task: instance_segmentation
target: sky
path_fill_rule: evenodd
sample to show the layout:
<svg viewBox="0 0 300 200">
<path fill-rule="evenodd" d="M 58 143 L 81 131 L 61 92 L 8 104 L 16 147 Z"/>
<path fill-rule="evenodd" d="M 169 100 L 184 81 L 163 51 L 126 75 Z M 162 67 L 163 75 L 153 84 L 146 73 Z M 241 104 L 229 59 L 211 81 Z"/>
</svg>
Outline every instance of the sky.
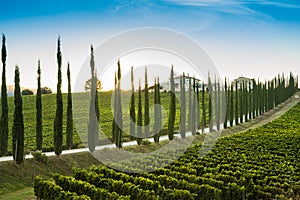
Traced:
<svg viewBox="0 0 300 200">
<path fill-rule="evenodd" d="M 300 0 L 288 0 L 284 1 L 274 0 L 163 0 L 90 0 L 83 1 L 69 0 L 49 0 L 39 1 L 35 0 L 27 1 L 17 0 L 13 1 L 2 1 L 0 9 L 0 33 L 5 34 L 7 41 L 7 85 L 13 85 L 14 68 L 17 64 L 20 69 L 22 87 L 36 88 L 36 73 L 38 60 L 40 59 L 42 71 L 42 85 L 50 87 L 55 91 L 56 85 L 57 68 L 56 59 L 57 37 L 61 36 L 63 62 L 63 91 L 67 91 L 66 67 L 69 61 L 71 68 L 72 86 L 81 77 L 80 71 L 83 64 L 89 57 L 91 43 L 95 48 L 116 34 L 133 29 L 147 27 L 158 27 L 173 30 L 183 34 L 198 43 L 206 52 L 213 62 L 222 77 L 227 77 L 231 80 L 240 76 L 245 76 L 250 78 L 269 79 L 282 72 L 287 75 L 290 71 L 300 75 Z M 103 88 L 107 90 L 111 89 L 114 80 L 113 75 L 103 77 Z M 131 62 L 125 59 L 126 65 L 130 66 Z"/>
</svg>

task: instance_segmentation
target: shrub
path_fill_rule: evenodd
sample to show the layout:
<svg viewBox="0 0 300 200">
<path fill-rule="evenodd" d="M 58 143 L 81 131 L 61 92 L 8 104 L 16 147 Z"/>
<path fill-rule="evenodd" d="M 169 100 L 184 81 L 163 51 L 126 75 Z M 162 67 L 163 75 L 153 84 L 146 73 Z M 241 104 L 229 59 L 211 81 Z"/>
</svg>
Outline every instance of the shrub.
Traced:
<svg viewBox="0 0 300 200">
<path fill-rule="evenodd" d="M 33 95 L 34 94 L 33 91 L 32 91 L 28 89 L 24 89 L 23 91 L 22 89 L 22 95 Z"/>
<path fill-rule="evenodd" d="M 32 154 L 32 155 L 37 162 L 40 162 L 44 164 L 47 164 L 48 158 L 43 152 L 42 154 L 42 151 L 37 150 L 30 153 Z"/>
<path fill-rule="evenodd" d="M 41 94 L 51 94 L 52 92 L 51 88 L 47 87 L 42 87 L 41 90 Z"/>
</svg>

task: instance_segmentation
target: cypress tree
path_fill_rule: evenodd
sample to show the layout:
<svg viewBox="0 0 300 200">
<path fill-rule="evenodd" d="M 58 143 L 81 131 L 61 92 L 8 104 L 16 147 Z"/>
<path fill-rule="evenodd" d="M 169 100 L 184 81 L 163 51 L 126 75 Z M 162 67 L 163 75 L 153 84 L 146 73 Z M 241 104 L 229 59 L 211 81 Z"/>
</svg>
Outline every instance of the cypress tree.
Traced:
<svg viewBox="0 0 300 200">
<path fill-rule="evenodd" d="M 229 91 L 230 99 L 230 106 L 229 110 L 230 114 L 230 127 L 233 127 L 234 113 L 234 97 L 233 99 L 234 93 L 233 88 L 233 84 L 230 84 L 230 93 Z"/>
<path fill-rule="evenodd" d="M 63 118 L 63 105 L 61 89 L 61 74 L 62 60 L 62 56 L 60 48 L 61 42 L 59 36 L 58 41 L 57 54 L 58 74 L 57 90 L 56 101 L 56 115 L 54 121 L 54 150 L 56 155 L 60 155 L 62 151 L 62 140 Z"/>
<path fill-rule="evenodd" d="M 71 149 L 73 145 L 73 120 L 72 105 L 72 101 L 71 84 L 70 69 L 70 65 L 68 62 L 67 71 L 68 84 L 67 107 L 67 118 L 66 135 L 66 145 L 68 149 Z"/>
<path fill-rule="evenodd" d="M 122 109 L 121 94 L 121 70 L 120 61 L 118 61 L 118 70 L 117 75 L 118 73 L 117 86 L 117 122 L 116 120 L 117 124 L 116 145 L 119 149 L 120 148 L 122 147 L 122 143 L 123 125 Z"/>
<path fill-rule="evenodd" d="M 15 107 L 14 112 L 14 118 L 12 130 L 13 142 L 13 147 L 12 145 L 13 153 L 13 157 L 17 164 L 21 164 L 23 162 L 24 156 L 24 126 L 22 108 L 22 98 L 20 88 L 20 77 L 19 70 L 18 66 L 16 66 L 15 71 L 15 80 L 14 99 L 14 103 Z"/>
<path fill-rule="evenodd" d="M 174 78 L 174 74 L 173 67 L 172 65 L 170 76 L 170 84 L 171 88 L 170 95 L 170 104 L 169 109 L 170 109 L 169 113 L 168 134 L 169 140 L 173 140 L 174 136 L 174 127 L 176 112 L 176 98 L 175 93 Z"/>
<path fill-rule="evenodd" d="M 206 113 L 205 98 L 205 89 L 204 80 L 202 83 L 202 99 L 201 97 L 202 103 L 202 131 L 204 134 L 204 132 L 206 125 Z"/>
<path fill-rule="evenodd" d="M 238 84 L 236 80 L 235 83 L 235 124 L 238 125 L 239 123 L 239 108 L 238 110 L 239 106 L 238 108 L 239 103 L 239 99 L 238 88 Z"/>
<path fill-rule="evenodd" d="M 249 109 L 249 118 L 251 121 L 252 117 L 252 98 L 253 92 L 251 92 L 252 88 L 251 90 L 251 85 L 249 81 L 248 89 L 249 91 L 248 90 L 248 95 Z"/>
<path fill-rule="evenodd" d="M 193 89 L 191 97 L 192 97 L 192 107 L 191 124 L 192 122 L 191 127 L 191 131 L 193 136 L 197 135 L 196 134 L 197 126 L 197 110 L 198 110 L 196 93 L 195 88 L 195 78 L 193 78 L 193 88 L 195 89 Z"/>
<path fill-rule="evenodd" d="M 149 137 L 150 134 L 149 133 L 150 114 L 149 113 L 149 100 L 148 87 L 147 72 L 147 68 L 145 68 L 145 80 L 144 97 L 144 133 L 145 137 Z"/>
<path fill-rule="evenodd" d="M 220 83 L 218 78 L 217 89 L 217 93 L 216 91 L 217 97 L 217 102 L 216 109 L 216 113 L 217 129 L 219 132 L 220 128 L 220 123 L 221 107 L 221 96 Z"/>
<path fill-rule="evenodd" d="M 194 107 L 193 109 L 192 104 L 192 90 L 191 81 L 192 81 L 190 77 L 188 77 L 189 85 L 188 91 L 189 97 L 189 102 L 188 106 L 189 104 L 188 111 L 188 130 L 191 131 L 192 129 L 192 115 Z"/>
<path fill-rule="evenodd" d="M 182 138 L 185 138 L 186 134 L 186 107 L 185 90 L 185 77 L 184 72 L 180 80 L 180 90 L 181 93 L 180 98 L 180 127 L 179 131 Z"/>
<path fill-rule="evenodd" d="M 226 110 L 224 118 L 224 129 L 225 129 L 227 128 L 228 114 L 227 114 L 229 109 L 227 108 L 229 108 L 228 103 L 229 105 L 229 97 L 228 99 L 229 95 L 228 96 L 229 92 L 228 94 L 227 84 L 227 80 L 225 77 L 225 82 L 224 86 L 226 98 L 225 97 L 226 105 Z"/>
<path fill-rule="evenodd" d="M 209 97 L 209 132 L 212 132 L 213 130 L 213 115 L 212 100 L 213 90 L 211 82 L 210 75 L 208 75 L 208 81 Z"/>
<path fill-rule="evenodd" d="M 154 129 L 153 127 L 154 133 L 154 140 L 155 142 L 159 142 L 160 132 L 162 128 L 162 120 L 161 107 L 160 102 L 161 104 L 160 93 L 160 85 L 158 76 L 156 80 L 155 78 L 155 97 L 154 101 L 155 105 L 154 116 Z"/>
<path fill-rule="evenodd" d="M 7 96 L 6 77 L 6 59 L 7 55 L 6 46 L 6 39 L 4 34 L 2 35 L 2 39 L 1 58 L 3 67 L 2 70 L 2 77 L 1 96 L 1 101 L 2 111 L 0 125 L 0 156 L 6 155 L 7 154 L 8 142 L 8 107 Z"/>
<path fill-rule="evenodd" d="M 240 123 L 243 123 L 243 119 L 244 109 L 243 104 L 244 106 L 243 95 L 243 91 L 244 87 L 243 89 L 244 83 L 241 83 L 240 86 L 239 96 L 240 98 L 239 97 L 240 109 Z"/>
<path fill-rule="evenodd" d="M 135 95 L 134 86 L 134 82 L 133 67 L 131 67 L 131 89 L 132 95 L 131 93 L 130 109 L 130 135 L 133 140 L 135 137 L 135 127 L 136 129 L 135 125 L 136 121 L 135 106 Z"/>
<path fill-rule="evenodd" d="M 249 121 L 248 120 L 248 87 L 246 82 L 243 87 L 244 87 L 244 98 L 245 106 L 244 104 L 245 110 L 245 122 Z"/>
<path fill-rule="evenodd" d="M 91 96 L 89 112 L 89 116 L 88 133 L 88 147 L 91 152 L 94 152 L 98 139 L 98 134 L 99 128 L 98 124 L 96 103 L 97 87 L 97 82 L 95 66 L 94 55 L 93 46 L 91 46 L 91 56 L 90 60 L 91 74 L 92 78 L 91 79 L 92 86 L 91 84 Z"/>
<path fill-rule="evenodd" d="M 142 115 L 142 106 L 141 89 L 141 84 L 139 79 L 139 83 L 138 98 L 138 110 L 137 127 L 137 141 L 138 145 L 140 145 L 142 141 L 142 134 L 143 136 L 142 129 L 143 124 Z"/>
<path fill-rule="evenodd" d="M 36 98 L 36 149 L 38 150 L 42 150 L 42 142 L 43 138 L 42 133 L 42 106 L 41 89 L 41 73 L 40 64 L 40 60 L 38 61 L 37 80 L 38 84 Z"/>
<path fill-rule="evenodd" d="M 116 112 L 117 104 L 117 76 L 115 72 L 114 92 L 114 98 L 113 113 L 112 129 L 112 140 L 115 144 L 116 140 L 117 128 L 116 121 L 115 117 L 117 116 Z"/>
<path fill-rule="evenodd" d="M 256 116 L 256 94 L 257 96 L 256 87 L 256 82 L 253 78 L 253 86 L 252 91 L 253 89 L 252 102 L 252 112 L 251 110 L 252 114 L 252 118 L 254 119 Z"/>
<path fill-rule="evenodd" d="M 198 130 L 200 129 L 201 121 L 200 104 L 200 95 L 199 97 L 200 93 L 199 95 L 200 91 L 199 93 L 200 88 L 199 81 L 197 81 L 196 86 L 196 91 L 197 105 L 197 109 L 196 122 L 197 130 Z"/>
</svg>

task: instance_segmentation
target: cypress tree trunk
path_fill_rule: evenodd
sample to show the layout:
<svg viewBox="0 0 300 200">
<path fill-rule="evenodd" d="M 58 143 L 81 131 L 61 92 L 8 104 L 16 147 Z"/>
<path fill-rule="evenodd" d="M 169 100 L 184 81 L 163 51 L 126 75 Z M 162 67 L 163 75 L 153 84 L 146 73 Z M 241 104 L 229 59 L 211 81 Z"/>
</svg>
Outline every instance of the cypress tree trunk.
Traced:
<svg viewBox="0 0 300 200">
<path fill-rule="evenodd" d="M 239 98 L 238 91 L 238 84 L 236 80 L 235 83 L 235 124 L 238 125 L 239 123 L 239 115 L 238 117 L 239 112 L 238 105 L 239 105 L 239 101 L 238 98 L 239 100 L 238 96 Z"/>
<path fill-rule="evenodd" d="M 23 162 L 24 156 L 24 126 L 22 108 L 22 98 L 20 88 L 20 79 L 19 70 L 18 66 L 16 66 L 15 71 L 15 80 L 14 101 L 15 108 L 14 113 L 14 118 L 12 130 L 13 140 L 13 148 L 12 146 L 13 152 L 13 156 L 17 164 L 21 164 Z"/>
<path fill-rule="evenodd" d="M 132 139 L 133 139 L 137 138 L 135 136 L 135 127 L 136 129 L 135 125 L 136 121 L 135 106 L 135 95 L 134 86 L 134 82 L 133 67 L 131 67 L 131 89 L 132 95 L 131 93 L 130 109 L 130 135 Z"/>
<path fill-rule="evenodd" d="M 206 126 L 206 113 L 205 98 L 205 89 L 204 80 L 202 83 L 202 132 L 203 134 Z"/>
<path fill-rule="evenodd" d="M 2 35 L 2 39 L 1 58 L 3 67 L 2 72 L 2 77 L 1 96 L 1 101 L 2 111 L 0 125 L 0 156 L 3 156 L 7 154 L 8 142 L 8 107 L 7 96 L 6 77 L 6 59 L 7 55 L 6 46 L 6 39 L 4 34 Z"/>
<path fill-rule="evenodd" d="M 142 105 L 141 90 L 141 86 L 140 86 L 141 84 L 139 80 L 138 100 L 138 110 L 137 127 L 137 141 L 138 145 L 140 145 L 142 141 L 142 134 L 143 136 L 142 129 L 143 124 L 142 115 Z"/>
<path fill-rule="evenodd" d="M 70 68 L 70 64 L 68 63 L 67 69 L 68 87 L 68 93 L 67 100 L 68 98 L 67 111 L 67 118 L 66 135 L 66 143 L 67 149 L 71 149 L 73 145 L 73 121 L 72 104 L 72 100 L 71 85 Z"/>
<path fill-rule="evenodd" d="M 96 105 L 97 85 L 97 80 L 96 76 L 95 67 L 94 55 L 93 46 L 91 46 L 91 57 L 90 61 L 91 73 L 92 78 L 91 79 L 92 84 L 91 87 L 91 96 L 89 112 L 89 116 L 88 133 L 88 147 L 91 152 L 93 152 L 95 151 L 95 147 L 97 143 L 98 139 L 98 137 L 97 137 L 99 129 L 98 128 L 98 122 L 96 109 L 97 109 L 95 105 Z"/>
<path fill-rule="evenodd" d="M 145 68 L 145 80 L 144 97 L 145 97 L 144 102 L 144 133 L 145 137 L 149 137 L 150 136 L 149 129 L 150 118 L 149 109 L 149 100 L 148 87 L 147 72 L 147 68 Z"/>
<path fill-rule="evenodd" d="M 233 90 L 233 86 L 231 83 L 230 88 L 230 93 L 229 91 L 230 97 L 230 109 L 229 107 L 230 113 L 230 127 L 233 127 L 234 113 L 234 102 L 233 98 L 234 94 Z"/>
<path fill-rule="evenodd" d="M 185 90 L 185 77 L 184 72 L 180 80 L 181 95 L 180 96 L 180 127 L 179 132 L 182 138 L 185 138 L 186 136 L 186 107 Z"/>
<path fill-rule="evenodd" d="M 56 100 L 56 115 L 54 121 L 54 150 L 56 155 L 60 155 L 62 151 L 62 139 L 63 119 L 63 105 L 61 89 L 61 75 L 62 57 L 60 47 L 61 43 L 60 40 L 60 36 L 58 39 L 57 55 L 58 73 L 57 91 Z"/>
<path fill-rule="evenodd" d="M 174 136 L 173 137 L 174 131 L 174 127 L 176 111 L 176 98 L 175 93 L 174 80 L 174 76 L 173 65 L 171 69 L 170 80 L 170 84 L 171 88 L 170 95 L 170 105 L 169 110 L 170 108 L 169 115 L 168 132 L 168 134 L 169 140 L 173 140 Z"/>
<path fill-rule="evenodd" d="M 42 133 L 42 106 L 41 89 L 41 74 L 40 63 L 40 59 L 38 62 L 38 66 L 37 75 L 38 73 L 37 80 L 38 84 L 36 98 L 36 149 L 38 150 L 42 150 L 42 142 L 43 138 Z"/>
</svg>

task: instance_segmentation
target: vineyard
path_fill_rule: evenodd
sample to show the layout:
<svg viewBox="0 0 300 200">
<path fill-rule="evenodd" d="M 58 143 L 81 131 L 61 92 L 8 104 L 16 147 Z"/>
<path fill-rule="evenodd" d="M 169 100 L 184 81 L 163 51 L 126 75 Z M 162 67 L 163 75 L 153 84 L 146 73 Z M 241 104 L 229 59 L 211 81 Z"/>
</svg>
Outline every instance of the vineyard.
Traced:
<svg viewBox="0 0 300 200">
<path fill-rule="evenodd" d="M 299 115 L 300 109 L 300 103 L 284 115 L 270 123 L 259 128 L 249 130 L 245 132 L 219 139 L 216 145 L 206 157 L 200 158 L 198 153 L 205 147 L 194 143 L 178 160 L 163 168 L 159 168 L 163 163 L 168 162 L 168 158 L 175 157 L 176 153 L 140 159 L 115 163 L 116 167 L 130 168 L 136 172 L 142 171 L 150 165 L 158 169 L 150 173 L 126 173 L 115 170 L 102 165 L 98 166 L 93 166 L 88 169 L 73 168 L 73 176 L 67 176 L 55 174 L 51 180 L 45 180 L 40 177 L 35 178 L 34 188 L 35 194 L 39 199 L 229 199 L 297 199 L 300 195 L 300 167 L 299 163 L 300 123 Z"/>
</svg>

